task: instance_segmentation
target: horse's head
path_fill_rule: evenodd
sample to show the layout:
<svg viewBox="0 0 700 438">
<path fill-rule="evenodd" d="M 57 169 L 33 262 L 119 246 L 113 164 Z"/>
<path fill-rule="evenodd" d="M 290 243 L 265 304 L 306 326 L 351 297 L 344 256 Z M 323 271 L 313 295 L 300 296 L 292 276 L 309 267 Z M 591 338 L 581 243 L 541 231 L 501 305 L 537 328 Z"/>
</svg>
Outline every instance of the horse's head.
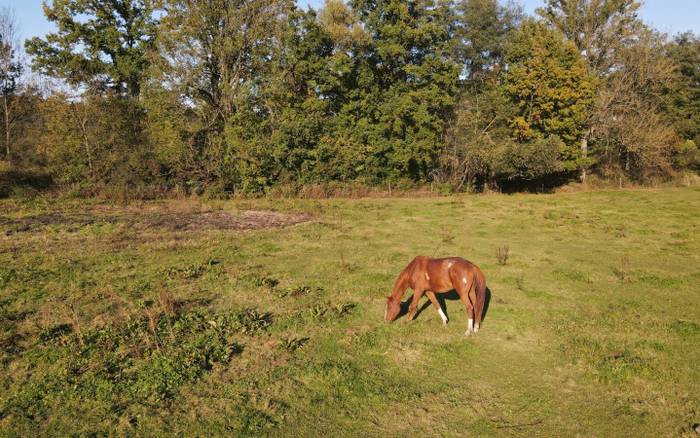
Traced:
<svg viewBox="0 0 700 438">
<path fill-rule="evenodd" d="M 387 304 L 385 312 L 385 321 L 390 322 L 394 321 L 398 316 L 401 310 L 400 299 L 389 296 L 387 299 Z"/>
</svg>

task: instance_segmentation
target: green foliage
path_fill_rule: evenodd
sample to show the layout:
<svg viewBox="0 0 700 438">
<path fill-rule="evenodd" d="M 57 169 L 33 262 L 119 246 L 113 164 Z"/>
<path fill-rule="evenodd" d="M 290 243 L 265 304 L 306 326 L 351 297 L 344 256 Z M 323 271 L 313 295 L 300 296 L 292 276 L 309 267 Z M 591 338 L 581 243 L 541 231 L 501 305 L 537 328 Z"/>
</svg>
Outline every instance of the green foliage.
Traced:
<svg viewBox="0 0 700 438">
<path fill-rule="evenodd" d="M 522 16 L 522 10 L 512 4 L 502 5 L 498 0 L 460 0 L 455 3 L 456 18 L 454 31 L 455 49 L 459 62 L 463 66 L 465 75 L 469 80 L 482 79 L 497 74 L 503 66 L 505 50 L 505 44 L 509 33 L 519 26 Z"/>
<path fill-rule="evenodd" d="M 564 144 L 556 135 L 545 138 L 537 138 L 532 141 L 518 143 L 514 142 L 504 142 L 502 147 L 497 152 L 491 167 L 495 173 L 506 179 L 522 179 L 529 180 L 555 174 L 566 169 L 561 161 L 562 152 L 566 150 Z"/>
<path fill-rule="evenodd" d="M 138 96 L 149 63 L 147 53 L 153 46 L 156 27 L 154 12 L 156 1 L 148 0 L 118 0 L 107 2 L 96 2 L 88 0 L 60 0 L 44 4 L 44 15 L 57 26 L 57 32 L 48 34 L 45 39 L 35 37 L 25 43 L 27 51 L 33 58 L 33 68 L 47 75 L 64 79 L 75 85 L 86 85 L 95 90 L 111 90 L 130 96 Z"/>
<path fill-rule="evenodd" d="M 638 11 L 642 3 L 637 0 L 548 0 L 545 7 L 536 11 L 547 23 L 563 33 L 567 40 L 574 44 L 585 60 L 591 73 L 598 79 L 595 103 L 588 112 L 583 147 L 588 148 L 589 163 L 582 162 L 584 168 L 595 163 L 599 173 L 608 176 L 623 174 L 643 182 L 653 176 L 668 176 L 673 174 L 673 156 L 679 143 L 678 136 L 663 117 L 662 108 L 668 105 L 663 96 L 663 89 L 674 82 L 670 58 L 664 54 L 664 36 L 646 26 L 639 18 Z"/>
<path fill-rule="evenodd" d="M 0 123 L 0 141 L 2 145 L 0 155 L 5 162 L 26 167 L 32 160 L 35 150 L 34 142 L 35 138 L 34 126 L 39 117 L 36 112 L 36 91 L 34 86 L 28 84 L 23 74 L 25 69 L 17 39 L 17 25 L 11 8 L 3 7 L 0 11 L 0 111 L 2 123 Z"/>
<path fill-rule="evenodd" d="M 507 47 L 506 60 L 510 66 L 504 76 L 504 91 L 518 109 L 518 113 L 511 121 L 515 139 L 522 142 L 553 136 L 558 136 L 566 147 L 561 148 L 559 156 L 565 169 L 572 170 L 578 168 L 580 155 L 579 143 L 584 133 L 586 118 L 594 97 L 596 81 L 588 72 L 586 65 L 574 45 L 563 40 L 561 35 L 538 22 L 526 21 L 514 34 Z M 540 145 L 548 144 L 551 152 L 554 148 L 551 141 Z M 545 169 L 541 168 L 533 172 L 537 173 Z"/>
<path fill-rule="evenodd" d="M 497 155 L 498 146 L 510 140 L 509 121 L 515 116 L 516 108 L 503 94 L 501 89 L 492 83 L 487 82 L 483 88 L 480 84 L 471 83 L 456 105 L 447 134 L 447 146 L 440 156 L 440 167 L 436 173 L 436 178 L 438 182 L 451 184 L 455 189 L 460 190 L 465 186 L 472 191 L 481 183 L 493 181 L 492 165 Z"/>
<path fill-rule="evenodd" d="M 274 160 L 255 152 L 267 149 L 260 139 L 267 139 L 269 132 L 263 83 L 270 80 L 270 59 L 277 59 L 278 44 L 287 16 L 293 8 L 290 0 L 187 1 L 170 0 L 165 2 L 168 13 L 163 17 L 159 28 L 158 53 L 154 62 L 153 85 L 156 106 L 162 98 L 169 103 L 170 111 L 161 111 L 157 119 L 170 131 L 164 140 L 174 147 L 175 166 L 187 177 L 189 185 L 207 185 L 219 191 L 254 191 L 276 179 Z M 176 107 L 183 104 L 183 99 L 189 102 L 184 109 Z M 171 131 L 174 127 L 179 129 L 179 135 Z"/>
<path fill-rule="evenodd" d="M 580 138 L 585 111 L 591 103 L 594 90 L 594 80 L 588 75 L 583 61 L 573 45 L 563 41 L 560 35 L 537 22 L 527 21 L 518 30 L 509 43 L 506 58 L 509 68 L 504 77 L 505 91 L 519 109 L 519 114 L 512 122 L 518 139 L 525 140 L 535 138 L 537 134 L 550 135 L 559 135 L 565 142 L 572 143 Z"/>
<path fill-rule="evenodd" d="M 374 159 L 372 164 L 374 176 L 385 178 L 409 177 L 418 180 L 427 179 L 444 144 L 442 134 L 445 127 L 445 117 L 453 106 L 460 67 L 450 58 L 451 42 L 448 27 L 451 17 L 450 11 L 444 3 L 389 0 L 375 2 L 357 0 L 350 3 L 365 24 L 365 28 L 372 36 L 373 43 L 367 54 L 367 64 L 361 58 L 359 67 L 366 70 L 360 74 L 358 86 L 362 87 L 356 100 L 363 105 L 363 117 L 358 117 L 356 104 L 341 112 L 339 123 L 346 127 L 355 126 L 352 133 L 355 140 L 369 145 Z"/>
<path fill-rule="evenodd" d="M 310 338 L 298 337 L 292 337 L 290 338 L 285 338 L 281 340 L 279 344 L 279 348 L 291 352 L 293 352 L 302 347 Z"/>
<path fill-rule="evenodd" d="M 669 324 L 672 329 L 680 335 L 684 337 L 690 337 L 697 336 L 700 332 L 700 324 L 692 321 L 684 320 L 676 320 Z"/>
<path fill-rule="evenodd" d="M 690 33 L 685 33 L 677 36 L 672 43 L 668 44 L 667 48 L 669 56 L 676 68 L 673 80 L 668 86 L 666 93 L 668 101 L 665 106 L 665 110 L 681 137 L 685 140 L 693 141 L 695 145 L 700 144 L 700 71 L 698 67 L 700 63 L 700 38 Z"/>
<path fill-rule="evenodd" d="M 616 62 L 619 49 L 634 44 L 644 27 L 638 16 L 638 11 L 642 3 L 638 0 L 546 0 L 544 7 L 537 9 L 537 13 L 548 23 L 564 34 L 568 41 L 572 42 L 585 59 L 595 75 L 601 77 L 606 75 Z"/>
<path fill-rule="evenodd" d="M 192 139 L 197 131 L 201 129 L 202 122 L 191 116 L 190 111 L 182 105 L 179 95 L 152 83 L 148 83 L 143 86 L 141 102 L 145 113 L 145 117 L 143 129 L 149 147 L 154 157 L 162 166 L 162 173 L 168 183 L 180 187 L 186 187 L 195 191 L 195 182 L 205 179 L 200 175 L 208 170 L 201 161 L 200 150 L 194 147 Z"/>
<path fill-rule="evenodd" d="M 528 20 L 509 34 L 504 56 L 508 66 L 498 77 L 487 81 L 470 81 L 454 113 L 453 123 L 448 131 L 448 146 L 443 153 L 438 180 L 451 180 L 459 189 L 465 184 L 472 187 L 479 181 L 490 184 L 505 180 L 532 180 L 551 177 L 589 164 L 579 148 L 581 139 L 585 134 L 588 113 L 592 105 L 596 81 L 587 71 L 585 64 L 573 45 L 564 41 L 561 35 L 540 23 Z"/>
<path fill-rule="evenodd" d="M 58 184 L 86 193 L 104 192 L 125 197 L 137 186 L 219 198 L 242 192 L 259 194 L 354 183 L 395 187 L 437 182 L 441 190 L 468 190 L 538 182 L 553 186 L 591 171 L 607 177 L 626 177 L 644 181 L 699 167 L 698 144 L 697 37 L 684 33 L 671 43 L 638 20 L 638 0 L 547 0 L 538 18 L 523 19 L 521 7 L 492 0 L 327 0 L 320 11 L 298 9 L 292 0 L 117 0 L 109 2 L 61 0 L 45 4 L 44 12 L 58 30 L 26 42 L 35 71 L 68 82 L 77 95 L 16 88 L 15 79 L 21 68 L 5 35 L 0 43 L 0 80 L 3 91 L 5 157 L 24 170 L 45 169 Z"/>
<path fill-rule="evenodd" d="M 14 42 L 8 39 L 6 35 L 0 35 L 0 92 L 4 98 L 11 95 L 17 91 L 18 81 L 22 74 L 22 65 L 18 58 L 15 47 L 13 47 Z M 0 20 L 7 19 L 4 17 L 0 17 Z M 9 37 L 14 37 L 14 35 L 9 35 Z"/>
<path fill-rule="evenodd" d="M 682 141 L 663 112 L 665 101 L 664 91 L 672 81 L 675 67 L 669 58 L 664 55 L 664 37 L 653 30 L 644 29 L 638 33 L 636 43 L 617 48 L 615 59 L 618 67 L 604 77 L 594 115 L 593 136 L 593 152 L 597 156 L 600 167 L 612 174 L 621 173 L 640 181 L 648 180 L 652 177 L 673 174 L 673 155 Z"/>
<path fill-rule="evenodd" d="M 148 142 L 143 131 L 144 113 L 140 103 L 130 98 L 116 97 L 87 96 L 80 102 L 67 102 L 64 97 L 57 95 L 50 98 L 44 102 L 45 120 L 46 128 L 41 139 L 42 146 L 47 152 L 47 166 L 51 174 L 60 182 L 66 184 L 90 184 L 120 186 L 131 186 L 141 184 L 151 184 L 159 182 L 160 172 L 160 164 L 147 148 L 140 147 Z"/>
<path fill-rule="evenodd" d="M 675 152 L 674 159 L 674 163 L 678 169 L 683 169 L 687 168 L 696 170 L 700 169 L 700 149 L 693 140 L 686 140 L 680 144 Z"/>
<path fill-rule="evenodd" d="M 277 182 L 308 182 L 322 179 L 316 168 L 319 164 L 316 151 L 322 135 L 330 129 L 332 107 L 337 107 L 337 86 L 328 64 L 333 48 L 333 41 L 317 21 L 315 13 L 295 11 L 290 16 L 282 38 L 283 48 L 274 59 L 259 96 L 254 96 L 240 106 L 238 112 L 227 121 L 226 138 L 244 191 L 259 191 Z M 266 113 L 259 110 L 260 104 L 267 108 Z"/>
<path fill-rule="evenodd" d="M 261 93 L 248 100 L 229 121 L 225 132 L 243 190 L 258 191 L 269 185 L 294 181 L 304 183 L 362 178 L 378 181 L 387 178 L 408 177 L 419 180 L 427 180 L 441 147 L 444 118 L 452 104 L 457 82 L 457 67 L 445 58 L 449 48 L 444 7 L 432 8 L 429 4 L 403 5 L 399 2 L 354 5 L 354 11 L 365 24 L 365 33 L 358 29 L 355 16 L 337 3 L 330 2 L 318 21 L 314 12 L 296 12 L 290 15 L 283 41 L 284 49 L 277 54 Z"/>
<path fill-rule="evenodd" d="M 343 55 L 349 55 L 344 51 L 350 51 L 354 47 L 362 46 L 370 43 L 370 38 L 367 32 L 363 28 L 357 16 L 351 8 L 343 0 L 326 0 L 319 14 L 319 21 L 325 31 L 329 33 L 339 54 L 338 61 L 342 61 Z"/>
</svg>

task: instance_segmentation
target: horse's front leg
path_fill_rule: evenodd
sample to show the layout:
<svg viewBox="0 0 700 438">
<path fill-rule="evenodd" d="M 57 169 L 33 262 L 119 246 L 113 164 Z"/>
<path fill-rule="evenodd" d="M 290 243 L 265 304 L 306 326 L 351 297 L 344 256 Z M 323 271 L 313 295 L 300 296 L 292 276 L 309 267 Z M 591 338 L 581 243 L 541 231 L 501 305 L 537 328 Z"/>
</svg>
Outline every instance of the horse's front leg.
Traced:
<svg viewBox="0 0 700 438">
<path fill-rule="evenodd" d="M 410 321 L 414 319 L 417 311 L 417 307 L 421 298 L 425 291 L 421 290 L 414 290 L 414 292 L 411 303 L 409 307 L 409 311 L 407 319 Z"/>
</svg>

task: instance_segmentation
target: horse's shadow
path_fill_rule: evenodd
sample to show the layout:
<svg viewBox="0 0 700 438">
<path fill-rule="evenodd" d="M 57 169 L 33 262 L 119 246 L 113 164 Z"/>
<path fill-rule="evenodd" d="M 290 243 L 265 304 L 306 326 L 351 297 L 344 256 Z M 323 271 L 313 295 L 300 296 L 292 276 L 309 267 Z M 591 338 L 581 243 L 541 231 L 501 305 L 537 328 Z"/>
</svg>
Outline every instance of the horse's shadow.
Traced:
<svg viewBox="0 0 700 438">
<path fill-rule="evenodd" d="M 463 310 L 463 307 L 459 296 L 455 290 L 443 293 L 436 293 L 436 297 L 442 310 L 449 319 L 449 315 L 446 304 L 447 301 L 457 301 Z M 491 296 L 491 292 L 490 288 L 486 287 L 485 292 L 485 296 L 484 307 L 482 317 L 482 324 L 485 319 L 488 312 Z M 399 318 L 407 314 L 409 310 L 410 303 L 414 295 L 410 295 L 407 300 L 401 303 L 401 310 L 399 314 Z M 432 306 L 432 304 L 426 296 L 423 304 L 418 309 L 414 318 L 416 318 L 426 309 Z"/>
</svg>

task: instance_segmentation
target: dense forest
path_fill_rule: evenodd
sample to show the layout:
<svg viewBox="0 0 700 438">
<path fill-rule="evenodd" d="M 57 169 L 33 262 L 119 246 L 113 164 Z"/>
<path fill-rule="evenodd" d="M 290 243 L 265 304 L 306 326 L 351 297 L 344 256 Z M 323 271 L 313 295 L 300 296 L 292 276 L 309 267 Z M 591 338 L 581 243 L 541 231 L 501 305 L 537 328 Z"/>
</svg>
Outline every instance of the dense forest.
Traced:
<svg viewBox="0 0 700 438">
<path fill-rule="evenodd" d="M 691 33 L 667 36 L 647 26 L 638 16 L 639 0 L 547 0 L 532 18 L 516 4 L 487 0 L 327 0 L 320 10 L 302 10 L 291 0 L 57 0 L 44 3 L 44 15 L 56 26 L 56 32 L 20 43 L 12 14 L 5 10 L 0 16 L 0 175 L 3 194 L 9 195 L 25 182 L 69 188 L 87 194 L 119 189 L 141 194 L 177 192 L 218 196 L 236 193 L 262 193 L 284 187 L 293 192 L 303 186 L 340 183 L 406 186 L 430 183 L 458 191 L 553 185 L 593 179 L 649 183 L 698 172 L 700 164 L 700 39 Z"/>
</svg>

